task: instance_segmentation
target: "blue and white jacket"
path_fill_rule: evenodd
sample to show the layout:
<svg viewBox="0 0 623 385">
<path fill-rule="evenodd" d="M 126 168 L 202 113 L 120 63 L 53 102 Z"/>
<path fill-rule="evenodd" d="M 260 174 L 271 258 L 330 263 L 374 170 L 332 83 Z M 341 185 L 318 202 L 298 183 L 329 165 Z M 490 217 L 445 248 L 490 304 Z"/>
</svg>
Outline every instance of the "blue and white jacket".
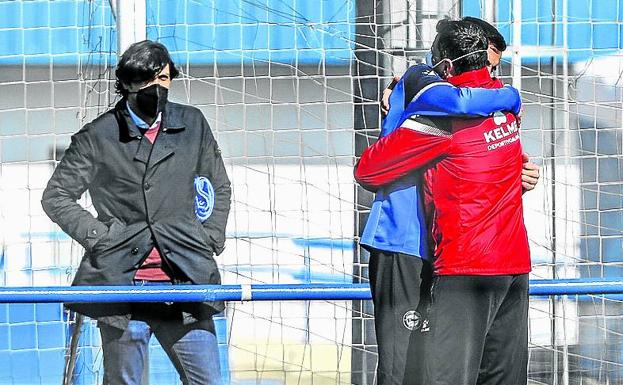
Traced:
<svg viewBox="0 0 623 385">
<path fill-rule="evenodd" d="M 380 137 L 388 135 L 402 124 L 408 117 L 421 116 L 441 117 L 448 116 L 487 116 L 497 111 L 504 110 L 518 113 L 521 103 L 518 91 L 508 86 L 501 89 L 457 88 L 444 81 L 427 65 L 421 64 L 410 67 L 397 84 L 390 96 L 390 109 L 383 122 Z M 374 249 L 390 252 L 397 252 L 428 259 L 430 253 L 427 242 L 428 234 L 420 192 L 420 173 L 414 172 L 399 180 L 378 190 L 360 241 L 361 245 L 369 249 Z"/>
</svg>

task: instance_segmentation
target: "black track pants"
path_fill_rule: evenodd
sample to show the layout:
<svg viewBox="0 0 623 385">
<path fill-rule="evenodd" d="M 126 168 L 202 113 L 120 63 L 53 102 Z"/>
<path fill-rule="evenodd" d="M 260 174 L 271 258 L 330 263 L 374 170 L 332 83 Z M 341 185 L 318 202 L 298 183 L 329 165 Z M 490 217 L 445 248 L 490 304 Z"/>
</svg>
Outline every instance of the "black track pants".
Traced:
<svg viewBox="0 0 623 385">
<path fill-rule="evenodd" d="M 402 385 L 410 336 L 412 330 L 420 325 L 421 319 L 416 311 L 420 300 L 420 292 L 421 276 L 423 269 L 423 261 L 417 257 L 399 253 L 376 251 L 371 253 L 369 265 L 369 277 L 374 306 L 375 326 L 378 349 L 377 385 Z M 428 269 L 424 267 L 425 273 L 430 273 Z"/>
<path fill-rule="evenodd" d="M 409 380 L 405 383 L 421 385 L 527 385 L 528 345 L 528 274 L 522 275 L 490 276 L 438 276 L 433 279 L 433 285 L 431 290 L 429 310 L 426 316 L 428 323 L 412 336 L 411 343 L 419 354 L 409 355 Z"/>
</svg>

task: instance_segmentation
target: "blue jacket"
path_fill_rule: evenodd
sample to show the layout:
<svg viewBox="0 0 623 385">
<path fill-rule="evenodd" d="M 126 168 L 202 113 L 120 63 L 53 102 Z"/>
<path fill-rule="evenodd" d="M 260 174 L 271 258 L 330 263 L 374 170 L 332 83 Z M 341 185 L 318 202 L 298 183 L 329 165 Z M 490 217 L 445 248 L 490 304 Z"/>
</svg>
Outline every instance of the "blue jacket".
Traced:
<svg viewBox="0 0 623 385">
<path fill-rule="evenodd" d="M 395 87 L 390 97 L 390 109 L 382 124 L 381 137 L 389 134 L 398 127 L 408 118 L 415 115 L 426 116 L 487 116 L 497 111 L 504 110 L 518 113 L 521 105 L 520 96 L 517 90 L 511 87 L 499 89 L 457 88 L 444 81 L 428 66 L 422 64 L 410 67 Z M 398 252 L 427 259 L 429 257 L 428 238 L 428 229 L 424 216 L 424 212 L 420 194 L 420 174 L 415 172 L 377 191 L 360 243 L 363 247 L 392 252 Z"/>
</svg>

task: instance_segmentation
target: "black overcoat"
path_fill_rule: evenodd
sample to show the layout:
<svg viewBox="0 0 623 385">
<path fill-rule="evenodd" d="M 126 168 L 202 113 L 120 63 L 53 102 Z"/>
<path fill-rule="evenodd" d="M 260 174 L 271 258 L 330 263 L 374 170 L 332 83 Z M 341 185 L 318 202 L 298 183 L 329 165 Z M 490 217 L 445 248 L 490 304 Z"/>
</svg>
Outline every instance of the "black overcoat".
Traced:
<svg viewBox="0 0 623 385">
<path fill-rule="evenodd" d="M 130 285 L 137 270 L 154 244 L 161 253 L 164 264 L 179 275 L 180 280 L 196 284 L 220 284 L 220 276 L 213 255 L 221 253 L 224 247 L 226 223 L 230 207 L 231 188 L 217 143 L 203 114 L 195 107 L 168 102 L 164 112 L 160 131 L 153 145 L 134 124 L 128 113 L 125 100 L 121 100 L 114 108 L 87 124 L 71 138 L 71 143 L 53 174 L 43 194 L 42 203 L 45 213 L 66 232 L 86 249 L 72 285 Z M 213 186 L 215 194 L 215 204 L 211 215 L 203 224 L 196 218 L 194 207 L 194 179 L 197 175 L 207 177 Z M 131 304 L 77 304 L 68 307 L 92 317 L 123 316 L 119 328 L 127 325 Z M 98 214 L 97 218 L 80 206 L 77 201 L 87 189 Z M 223 302 L 207 302 L 194 308 L 197 313 L 210 314 L 223 309 Z"/>
</svg>

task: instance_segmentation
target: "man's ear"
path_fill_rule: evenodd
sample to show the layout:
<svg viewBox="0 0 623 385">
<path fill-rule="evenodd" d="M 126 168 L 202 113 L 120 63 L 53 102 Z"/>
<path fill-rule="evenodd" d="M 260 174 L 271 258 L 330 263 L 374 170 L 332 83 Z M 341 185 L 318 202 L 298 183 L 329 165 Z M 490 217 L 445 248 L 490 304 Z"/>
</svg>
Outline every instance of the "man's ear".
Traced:
<svg viewBox="0 0 623 385">
<path fill-rule="evenodd" d="M 132 83 L 128 84 L 128 83 L 123 82 L 121 83 L 123 87 L 128 93 L 132 93 L 137 91 L 141 88 L 135 83 Z"/>
<path fill-rule="evenodd" d="M 453 64 L 451 60 L 447 59 L 442 59 L 435 67 L 436 72 L 443 78 L 445 79 L 453 75 Z"/>
</svg>

